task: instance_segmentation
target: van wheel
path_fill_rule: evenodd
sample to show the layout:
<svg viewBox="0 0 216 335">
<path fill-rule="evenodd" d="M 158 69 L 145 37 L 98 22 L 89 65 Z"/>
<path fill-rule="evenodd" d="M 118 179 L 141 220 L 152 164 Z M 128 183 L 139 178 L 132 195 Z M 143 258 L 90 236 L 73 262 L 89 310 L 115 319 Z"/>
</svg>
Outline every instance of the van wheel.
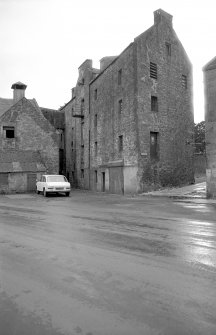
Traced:
<svg viewBox="0 0 216 335">
<path fill-rule="evenodd" d="M 44 187 L 43 192 L 44 197 L 47 197 L 47 193 Z"/>
<path fill-rule="evenodd" d="M 66 192 L 65 194 L 68 198 L 70 196 L 70 192 Z"/>
</svg>

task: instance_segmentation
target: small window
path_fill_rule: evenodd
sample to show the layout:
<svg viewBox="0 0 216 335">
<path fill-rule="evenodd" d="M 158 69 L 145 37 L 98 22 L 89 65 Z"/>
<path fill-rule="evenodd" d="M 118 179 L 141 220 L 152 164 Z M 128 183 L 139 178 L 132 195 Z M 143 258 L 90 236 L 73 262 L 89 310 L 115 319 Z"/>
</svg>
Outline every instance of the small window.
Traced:
<svg viewBox="0 0 216 335">
<path fill-rule="evenodd" d="M 85 102 L 83 98 L 81 101 L 81 113 L 82 117 L 84 113 L 84 106 Z"/>
<path fill-rule="evenodd" d="M 97 185 L 98 181 L 98 177 L 97 170 L 95 170 L 95 182 Z"/>
<path fill-rule="evenodd" d="M 3 129 L 4 137 L 7 138 L 15 138 L 15 128 L 13 127 L 4 126 Z"/>
<path fill-rule="evenodd" d="M 85 145 L 81 146 L 81 164 L 84 164 L 84 146 Z"/>
<path fill-rule="evenodd" d="M 81 145 L 85 144 L 84 143 L 84 124 L 85 123 L 81 122 Z"/>
<path fill-rule="evenodd" d="M 158 112 L 158 98 L 155 96 L 151 96 L 151 111 L 156 112 Z"/>
<path fill-rule="evenodd" d="M 94 100 L 97 100 L 97 89 L 95 89 L 94 92 Z"/>
<path fill-rule="evenodd" d="M 98 144 L 99 143 L 95 142 L 95 158 L 97 156 L 98 152 Z"/>
<path fill-rule="evenodd" d="M 154 79 L 157 79 L 157 64 L 150 62 L 150 77 Z"/>
<path fill-rule="evenodd" d="M 119 144 L 118 142 L 119 146 L 119 152 L 121 153 L 123 150 L 123 137 L 121 134 L 119 137 Z"/>
<path fill-rule="evenodd" d="M 122 113 L 122 107 L 123 103 L 122 100 L 123 99 L 119 100 L 118 105 L 118 112 L 120 116 Z"/>
<path fill-rule="evenodd" d="M 97 114 L 95 114 L 94 121 L 94 126 L 96 130 L 97 128 Z"/>
<path fill-rule="evenodd" d="M 81 169 L 81 178 L 84 179 L 84 169 Z"/>
<path fill-rule="evenodd" d="M 182 87 L 185 89 L 187 89 L 187 76 L 186 75 L 182 75 Z"/>
<path fill-rule="evenodd" d="M 121 68 L 118 72 L 118 85 L 121 85 L 122 83 L 122 70 Z"/>
<path fill-rule="evenodd" d="M 166 55 L 170 57 L 171 55 L 171 44 L 167 42 L 165 43 L 166 51 Z"/>
<path fill-rule="evenodd" d="M 159 156 L 159 151 L 158 138 L 158 134 L 160 133 L 156 132 L 150 132 L 150 158 L 153 160 L 158 160 Z"/>
</svg>

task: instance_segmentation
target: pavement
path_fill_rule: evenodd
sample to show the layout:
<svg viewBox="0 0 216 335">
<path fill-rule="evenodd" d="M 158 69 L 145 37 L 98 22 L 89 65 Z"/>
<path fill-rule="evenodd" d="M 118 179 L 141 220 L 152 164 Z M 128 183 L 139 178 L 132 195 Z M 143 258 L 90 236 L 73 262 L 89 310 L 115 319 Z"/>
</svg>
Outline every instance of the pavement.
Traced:
<svg viewBox="0 0 216 335">
<path fill-rule="evenodd" d="M 204 200 L 205 198 L 206 202 L 209 202 L 216 203 L 216 199 L 207 199 L 206 196 L 206 184 L 205 177 L 201 177 L 196 179 L 195 184 L 185 186 L 181 187 L 169 188 L 165 188 L 155 191 L 148 192 L 141 195 L 146 196 L 157 196 L 173 198 L 186 199 L 200 199 Z"/>
</svg>

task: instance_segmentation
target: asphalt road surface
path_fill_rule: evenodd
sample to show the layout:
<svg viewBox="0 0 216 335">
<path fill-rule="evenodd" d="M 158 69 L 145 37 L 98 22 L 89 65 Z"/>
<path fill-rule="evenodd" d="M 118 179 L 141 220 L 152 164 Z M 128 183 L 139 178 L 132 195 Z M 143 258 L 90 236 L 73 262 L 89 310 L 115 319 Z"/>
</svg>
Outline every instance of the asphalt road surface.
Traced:
<svg viewBox="0 0 216 335">
<path fill-rule="evenodd" d="M 18 195 L 0 196 L 0 335 L 161 335 L 216 335 L 216 205 L 164 198 L 130 197 L 77 191 L 72 193 L 70 199 L 63 196 L 52 196 L 45 198 L 41 195 Z"/>
</svg>

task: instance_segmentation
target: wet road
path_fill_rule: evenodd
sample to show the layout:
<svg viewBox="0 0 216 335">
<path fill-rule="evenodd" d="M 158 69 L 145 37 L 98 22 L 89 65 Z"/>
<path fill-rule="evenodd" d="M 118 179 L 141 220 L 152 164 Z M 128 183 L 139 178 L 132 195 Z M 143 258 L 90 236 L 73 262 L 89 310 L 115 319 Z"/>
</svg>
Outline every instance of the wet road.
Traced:
<svg viewBox="0 0 216 335">
<path fill-rule="evenodd" d="M 179 201 L 169 199 L 140 197 L 128 198 L 115 195 L 97 194 L 75 191 L 70 198 L 55 196 L 44 198 L 40 195 L 22 195 L 0 196 L 0 335 L 152 335 L 216 335 L 216 205 Z"/>
</svg>

